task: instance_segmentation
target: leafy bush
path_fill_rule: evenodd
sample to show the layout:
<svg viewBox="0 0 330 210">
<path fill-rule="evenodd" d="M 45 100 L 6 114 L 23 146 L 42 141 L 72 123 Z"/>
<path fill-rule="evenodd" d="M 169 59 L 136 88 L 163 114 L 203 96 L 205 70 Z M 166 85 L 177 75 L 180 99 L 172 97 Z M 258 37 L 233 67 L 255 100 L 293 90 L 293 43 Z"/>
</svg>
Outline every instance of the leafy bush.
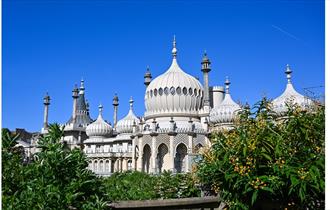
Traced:
<svg viewBox="0 0 330 210">
<path fill-rule="evenodd" d="M 240 209 L 271 208 L 264 206 L 268 203 L 272 208 L 305 209 L 324 209 L 325 175 L 325 122 L 324 107 L 320 107 L 311 112 L 306 112 L 297 107 L 290 107 L 286 117 L 276 121 L 274 113 L 270 110 L 269 101 L 264 99 L 251 110 L 246 109 L 242 112 L 235 128 L 231 130 L 212 134 L 213 145 L 210 150 L 204 150 L 200 163 L 197 167 L 197 174 L 201 182 L 212 189 L 215 193 L 219 193 L 222 200 L 227 203 L 229 209 Z"/>
<path fill-rule="evenodd" d="M 165 172 L 159 175 L 152 175 L 141 172 L 133 171 L 135 172 L 129 171 L 122 173 L 116 173 L 109 177 L 105 179 L 104 183 L 105 185 L 106 191 L 110 199 L 115 201 L 124 200 L 138 200 L 163 199 L 174 198 L 195 197 L 200 196 L 200 190 L 195 186 L 195 182 L 191 174 L 172 174 L 169 172 Z"/>
<path fill-rule="evenodd" d="M 2 192 L 2 207 L 5 209 L 64 209 L 72 208 L 81 209 L 102 209 L 105 204 L 103 201 L 104 197 L 101 179 L 95 176 L 92 172 L 87 169 L 87 163 L 86 156 L 78 149 L 71 150 L 64 144 L 60 143 L 60 140 L 63 135 L 63 129 L 55 124 L 50 126 L 49 133 L 39 139 L 39 143 L 41 151 L 36 153 L 35 160 L 31 163 L 26 165 L 22 164 L 22 153 L 15 147 L 17 136 L 11 136 L 9 130 L 3 130 L 2 135 L 3 148 L 2 149 L 2 169 L 3 167 L 2 180 L 3 185 Z"/>
</svg>

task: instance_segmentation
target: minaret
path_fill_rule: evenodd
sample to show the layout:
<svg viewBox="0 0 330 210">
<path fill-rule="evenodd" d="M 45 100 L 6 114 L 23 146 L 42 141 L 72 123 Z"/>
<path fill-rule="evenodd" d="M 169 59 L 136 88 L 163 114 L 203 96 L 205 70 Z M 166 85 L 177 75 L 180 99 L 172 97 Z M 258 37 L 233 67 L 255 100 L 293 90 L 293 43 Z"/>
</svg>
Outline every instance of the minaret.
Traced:
<svg viewBox="0 0 330 210">
<path fill-rule="evenodd" d="M 48 128 L 48 114 L 50 102 L 50 96 L 48 94 L 48 92 L 47 92 L 45 97 L 43 98 L 44 108 L 44 117 L 43 128 L 45 132 Z"/>
<path fill-rule="evenodd" d="M 76 84 L 72 92 L 73 102 L 73 109 L 72 118 L 72 122 L 74 125 L 76 121 L 77 111 L 77 100 L 79 96 L 78 92 L 79 93 L 77 86 Z"/>
<path fill-rule="evenodd" d="M 286 65 L 286 69 L 285 73 L 287 76 L 287 80 L 288 84 L 291 84 L 291 76 L 292 70 L 290 68 L 289 64 Z"/>
<path fill-rule="evenodd" d="M 211 71 L 210 66 L 211 63 L 207 56 L 206 51 L 204 53 L 203 59 L 201 63 L 202 64 L 202 68 L 201 71 L 203 72 L 204 86 L 204 96 L 203 105 L 204 107 L 208 107 L 210 106 L 209 91 L 209 80 L 208 73 Z"/>
<path fill-rule="evenodd" d="M 117 121 L 117 115 L 118 111 L 119 99 L 117 95 L 116 93 L 113 99 L 114 113 L 113 118 L 114 128 L 116 127 Z"/>
<path fill-rule="evenodd" d="M 144 76 L 144 83 L 146 87 L 150 84 L 152 77 L 149 67 L 150 66 L 147 66 L 147 70 Z"/>
</svg>

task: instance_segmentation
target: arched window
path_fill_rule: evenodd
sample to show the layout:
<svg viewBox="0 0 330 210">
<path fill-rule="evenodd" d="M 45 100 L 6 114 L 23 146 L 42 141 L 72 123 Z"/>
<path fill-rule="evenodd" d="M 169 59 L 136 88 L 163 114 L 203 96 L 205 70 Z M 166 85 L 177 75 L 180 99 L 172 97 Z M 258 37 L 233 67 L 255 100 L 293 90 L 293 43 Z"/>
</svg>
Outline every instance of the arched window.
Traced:
<svg viewBox="0 0 330 210">
<path fill-rule="evenodd" d="M 168 147 L 164 144 L 163 143 L 158 147 L 157 162 L 156 160 L 157 165 L 158 173 L 161 173 L 163 170 L 164 158 L 165 156 L 168 152 Z"/>
<path fill-rule="evenodd" d="M 168 87 L 165 87 L 164 90 L 165 95 L 168 95 L 169 94 L 169 90 Z"/>
<path fill-rule="evenodd" d="M 192 88 L 189 88 L 189 95 L 192 95 L 193 93 L 193 92 Z"/>
<path fill-rule="evenodd" d="M 183 89 L 183 94 L 186 95 L 187 95 L 187 88 L 185 86 Z"/>
<path fill-rule="evenodd" d="M 197 96 L 197 89 L 194 89 L 194 95 Z"/>
<path fill-rule="evenodd" d="M 162 96 L 163 94 L 163 89 L 161 88 L 159 88 L 159 95 Z"/>
<path fill-rule="evenodd" d="M 105 165 L 105 172 L 108 173 L 109 172 L 110 164 L 109 160 L 106 160 Z"/>
<path fill-rule="evenodd" d="M 170 92 L 173 96 L 175 93 L 175 88 L 173 87 L 170 88 Z"/>
<path fill-rule="evenodd" d="M 152 99 L 153 94 L 153 90 L 150 90 L 150 96 Z"/>
<path fill-rule="evenodd" d="M 157 96 L 157 89 L 154 89 L 154 96 Z"/>
<path fill-rule="evenodd" d="M 176 92 L 178 95 L 181 95 L 181 87 L 177 87 Z"/>
<path fill-rule="evenodd" d="M 187 151 L 187 147 L 182 143 L 178 145 L 176 149 L 176 153 L 174 163 L 176 172 L 179 173 L 186 172 Z"/>
<path fill-rule="evenodd" d="M 150 166 L 151 150 L 150 146 L 147 143 L 144 147 L 143 152 L 142 162 L 143 168 L 143 172 L 149 173 Z"/>
</svg>

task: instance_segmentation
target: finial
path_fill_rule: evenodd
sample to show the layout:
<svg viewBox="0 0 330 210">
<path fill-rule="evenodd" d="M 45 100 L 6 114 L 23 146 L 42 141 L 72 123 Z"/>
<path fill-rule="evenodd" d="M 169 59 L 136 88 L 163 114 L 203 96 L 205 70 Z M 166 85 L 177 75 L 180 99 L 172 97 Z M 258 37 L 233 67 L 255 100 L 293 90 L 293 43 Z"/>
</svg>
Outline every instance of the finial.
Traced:
<svg viewBox="0 0 330 210">
<path fill-rule="evenodd" d="M 119 99 L 117 95 L 117 94 L 116 92 L 113 98 L 113 106 L 118 106 L 119 104 Z"/>
<path fill-rule="evenodd" d="M 287 76 L 287 79 L 288 83 L 291 83 L 291 77 L 292 69 L 291 71 L 290 67 L 288 63 L 286 66 L 286 71 L 285 72 Z"/>
<path fill-rule="evenodd" d="M 227 75 L 226 77 L 225 84 L 226 88 L 225 86 L 226 90 L 226 94 L 229 94 L 229 86 L 231 83 Z"/>
<path fill-rule="evenodd" d="M 206 72 L 206 73 L 211 71 L 210 65 L 211 63 L 208 57 L 207 58 L 207 53 L 205 49 L 204 52 L 201 64 L 202 64 L 202 72 Z"/>
<path fill-rule="evenodd" d="M 47 91 L 45 96 L 44 99 L 44 105 L 49 105 L 50 103 L 50 97 L 48 93 L 48 91 Z"/>
<path fill-rule="evenodd" d="M 134 101 L 131 95 L 129 102 L 130 104 L 130 110 L 134 109 L 133 108 L 133 105 Z"/>
<path fill-rule="evenodd" d="M 80 90 L 84 90 L 85 89 L 84 86 L 84 79 L 82 77 L 80 84 Z"/>
<path fill-rule="evenodd" d="M 172 53 L 174 60 L 176 58 L 177 54 L 176 43 L 176 39 L 174 34 L 173 42 L 173 46 Z"/>
<path fill-rule="evenodd" d="M 99 109 L 99 115 L 101 116 L 103 111 L 103 107 L 101 103 L 100 104 L 98 107 Z"/>
<path fill-rule="evenodd" d="M 72 97 L 75 98 L 79 97 L 78 96 L 78 88 L 76 83 L 72 92 L 73 93 Z"/>
</svg>

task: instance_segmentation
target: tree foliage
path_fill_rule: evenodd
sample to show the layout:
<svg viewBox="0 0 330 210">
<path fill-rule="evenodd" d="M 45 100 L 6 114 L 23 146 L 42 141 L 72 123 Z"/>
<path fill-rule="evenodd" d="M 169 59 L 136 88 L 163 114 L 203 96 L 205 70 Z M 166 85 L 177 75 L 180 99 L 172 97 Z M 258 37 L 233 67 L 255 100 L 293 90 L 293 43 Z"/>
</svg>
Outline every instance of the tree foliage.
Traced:
<svg viewBox="0 0 330 210">
<path fill-rule="evenodd" d="M 281 119 L 276 118 L 275 114 L 270 109 L 269 101 L 264 99 L 254 106 L 252 110 L 246 109 L 242 111 L 234 129 L 212 134 L 213 147 L 203 152 L 201 160 L 197 168 L 198 177 L 203 184 L 210 187 L 215 193 L 219 193 L 223 201 L 227 203 L 230 209 L 252 209 L 261 207 L 266 208 L 264 204 L 268 203 L 272 208 L 305 209 L 324 209 L 325 175 L 325 120 L 324 107 L 319 107 L 307 112 L 296 106 L 290 106 L 287 115 Z"/>
<path fill-rule="evenodd" d="M 2 180 L 3 185 L 2 192 L 2 203 L 4 209 L 66 209 L 70 208 L 83 209 L 102 209 L 105 205 L 104 200 L 104 190 L 102 187 L 102 180 L 94 175 L 92 172 L 87 169 L 87 164 L 86 157 L 79 148 L 70 150 L 66 145 L 59 141 L 63 135 L 63 130 L 59 125 L 55 124 L 50 126 L 49 133 L 39 139 L 40 152 L 36 153 L 33 163 L 27 164 L 22 164 L 22 153 L 15 147 L 17 136 L 12 136 L 8 130 L 2 130 L 2 137 L 3 144 L 2 153 L 2 169 L 3 167 Z"/>
</svg>

